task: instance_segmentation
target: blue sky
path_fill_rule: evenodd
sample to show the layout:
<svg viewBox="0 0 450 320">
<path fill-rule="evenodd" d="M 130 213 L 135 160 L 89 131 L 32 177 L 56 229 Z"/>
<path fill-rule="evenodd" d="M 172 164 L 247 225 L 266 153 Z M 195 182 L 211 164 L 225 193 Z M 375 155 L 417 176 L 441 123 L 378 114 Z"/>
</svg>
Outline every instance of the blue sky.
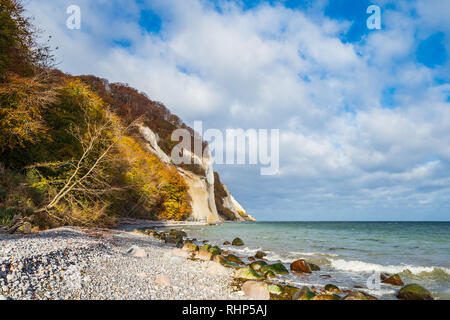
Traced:
<svg viewBox="0 0 450 320">
<path fill-rule="evenodd" d="M 246 209 L 260 220 L 450 220 L 450 37 L 450 1 L 432 0 L 303 0 L 299 1 L 149 0 L 59 0 L 27 0 L 26 6 L 38 25 L 52 36 L 52 44 L 60 48 L 56 53 L 62 70 L 74 74 L 93 74 L 114 81 L 128 83 L 164 104 L 189 124 L 202 119 L 206 128 L 280 129 L 280 174 L 273 176 L 260 176 L 258 166 L 216 166 L 227 186 Z M 83 25 L 80 30 L 69 30 L 65 27 L 67 7 L 72 4 L 80 5 Z M 370 30 L 366 27 L 367 7 L 373 4 L 381 7 L 382 30 Z"/>
</svg>

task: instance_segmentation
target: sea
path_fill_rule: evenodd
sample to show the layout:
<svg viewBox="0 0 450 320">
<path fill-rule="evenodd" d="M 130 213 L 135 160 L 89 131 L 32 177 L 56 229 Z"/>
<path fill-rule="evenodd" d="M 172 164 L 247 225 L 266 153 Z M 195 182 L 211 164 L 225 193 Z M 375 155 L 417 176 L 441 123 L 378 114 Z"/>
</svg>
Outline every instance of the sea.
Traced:
<svg viewBox="0 0 450 320">
<path fill-rule="evenodd" d="M 351 290 L 355 286 L 364 288 L 362 290 L 381 299 L 394 299 L 399 288 L 391 285 L 378 282 L 380 273 L 399 274 L 405 284 L 416 283 L 426 287 L 437 299 L 450 300 L 450 222 L 246 222 L 242 223 L 223 223 L 207 226 L 193 226 L 183 227 L 190 237 L 209 240 L 213 244 L 242 256 L 254 255 L 258 249 L 268 252 L 267 260 L 275 262 L 283 262 L 288 269 L 291 262 L 298 259 L 304 259 L 320 266 L 321 270 L 303 276 L 293 275 L 284 276 L 279 280 L 297 286 L 307 285 L 319 288 L 329 283 L 337 285 L 344 290 Z M 240 237 L 246 245 L 239 247 L 222 245 L 225 240 L 231 241 L 236 237 Z"/>
</svg>

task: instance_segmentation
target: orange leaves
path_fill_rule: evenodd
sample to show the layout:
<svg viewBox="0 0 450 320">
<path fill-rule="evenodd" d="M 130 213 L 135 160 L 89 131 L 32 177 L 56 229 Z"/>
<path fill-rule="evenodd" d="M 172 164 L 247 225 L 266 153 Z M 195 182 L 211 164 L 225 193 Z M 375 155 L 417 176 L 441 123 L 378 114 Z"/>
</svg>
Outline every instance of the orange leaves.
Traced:
<svg viewBox="0 0 450 320">
<path fill-rule="evenodd" d="M 56 96 L 55 91 L 48 87 L 36 78 L 23 78 L 16 76 L 11 76 L 8 83 L 0 83 L 0 149 L 3 151 L 7 149 L 14 149 L 18 147 L 23 147 L 25 143 L 32 143 L 48 139 L 47 133 L 47 128 L 43 120 L 43 113 L 45 108 L 50 104 L 54 102 Z"/>
<path fill-rule="evenodd" d="M 187 218 L 191 213 L 190 200 L 187 192 L 188 188 L 185 182 L 175 167 L 166 165 L 150 152 L 145 150 L 136 140 L 127 136 L 122 138 L 118 146 L 118 158 L 122 160 L 125 167 L 124 179 L 124 183 L 130 187 L 139 195 L 138 202 L 133 208 L 139 216 L 155 217 L 160 219 L 183 220 Z"/>
</svg>

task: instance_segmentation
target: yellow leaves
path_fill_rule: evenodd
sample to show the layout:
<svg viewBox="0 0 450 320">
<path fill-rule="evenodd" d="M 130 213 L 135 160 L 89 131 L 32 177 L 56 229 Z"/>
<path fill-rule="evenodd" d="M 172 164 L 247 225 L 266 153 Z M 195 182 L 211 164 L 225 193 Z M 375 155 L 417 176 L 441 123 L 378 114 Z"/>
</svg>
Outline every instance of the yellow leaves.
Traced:
<svg viewBox="0 0 450 320">
<path fill-rule="evenodd" d="M 11 76 L 8 82 L 0 84 L 0 148 L 3 152 L 6 149 L 14 149 L 18 147 L 22 147 L 27 143 L 31 143 L 48 139 L 47 130 L 42 114 L 47 106 L 55 101 L 55 91 L 44 84 L 38 78 L 23 78 L 16 76 Z"/>
<path fill-rule="evenodd" d="M 117 147 L 120 159 L 126 159 L 126 171 L 124 175 L 126 184 L 133 187 L 137 191 L 140 196 L 142 209 L 148 212 L 157 212 L 158 218 L 163 219 L 178 220 L 182 220 L 191 214 L 190 200 L 187 191 L 187 185 L 174 167 L 165 165 L 154 155 L 150 152 L 145 150 L 136 140 L 128 136 L 122 138 Z"/>
</svg>

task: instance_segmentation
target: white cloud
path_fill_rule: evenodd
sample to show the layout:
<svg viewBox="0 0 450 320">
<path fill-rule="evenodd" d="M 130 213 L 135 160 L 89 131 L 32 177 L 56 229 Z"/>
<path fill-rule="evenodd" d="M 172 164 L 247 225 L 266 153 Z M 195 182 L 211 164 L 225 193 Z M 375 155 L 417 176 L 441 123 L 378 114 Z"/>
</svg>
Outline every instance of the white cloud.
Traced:
<svg viewBox="0 0 450 320">
<path fill-rule="evenodd" d="M 285 194 L 288 201 L 320 201 L 321 197 L 357 206 L 377 203 L 383 199 L 394 205 L 404 204 L 409 200 L 424 206 L 450 200 L 444 191 L 450 187 L 450 105 L 445 101 L 449 86 L 432 84 L 435 71 L 416 64 L 411 55 L 417 43 L 415 36 L 421 23 L 434 26 L 434 19 L 443 19 L 442 11 L 429 8 L 419 1 L 417 6 L 420 17 L 414 20 L 406 11 L 386 11 L 383 16 L 389 29 L 370 33 L 361 44 L 342 43 L 338 36 L 350 26 L 349 22 L 338 22 L 315 13 L 314 17 L 281 6 L 262 5 L 244 12 L 238 5 L 222 2 L 220 13 L 205 1 L 148 1 L 146 5 L 162 14 L 164 20 L 160 34 L 147 32 L 138 25 L 139 9 L 133 1 L 78 1 L 82 9 L 82 31 L 72 31 L 65 28 L 65 9 L 70 1 L 33 0 L 27 7 L 61 48 L 57 54 L 63 70 L 77 74 L 94 74 L 115 81 L 126 82 L 162 102 L 187 122 L 203 118 L 207 125 L 223 128 L 230 127 L 282 129 L 281 144 L 281 175 L 264 181 L 266 187 L 257 190 L 269 198 L 272 190 L 292 186 Z M 231 175 L 229 180 L 242 188 L 249 199 L 257 197 L 249 191 L 258 177 L 245 178 L 241 175 Z M 383 91 L 395 87 L 396 109 L 386 109 Z M 130 49 L 113 45 L 114 40 L 130 40 Z M 247 203 L 257 208 L 259 199 Z M 410 10 L 407 6 L 398 6 L 404 10 Z"/>
</svg>

